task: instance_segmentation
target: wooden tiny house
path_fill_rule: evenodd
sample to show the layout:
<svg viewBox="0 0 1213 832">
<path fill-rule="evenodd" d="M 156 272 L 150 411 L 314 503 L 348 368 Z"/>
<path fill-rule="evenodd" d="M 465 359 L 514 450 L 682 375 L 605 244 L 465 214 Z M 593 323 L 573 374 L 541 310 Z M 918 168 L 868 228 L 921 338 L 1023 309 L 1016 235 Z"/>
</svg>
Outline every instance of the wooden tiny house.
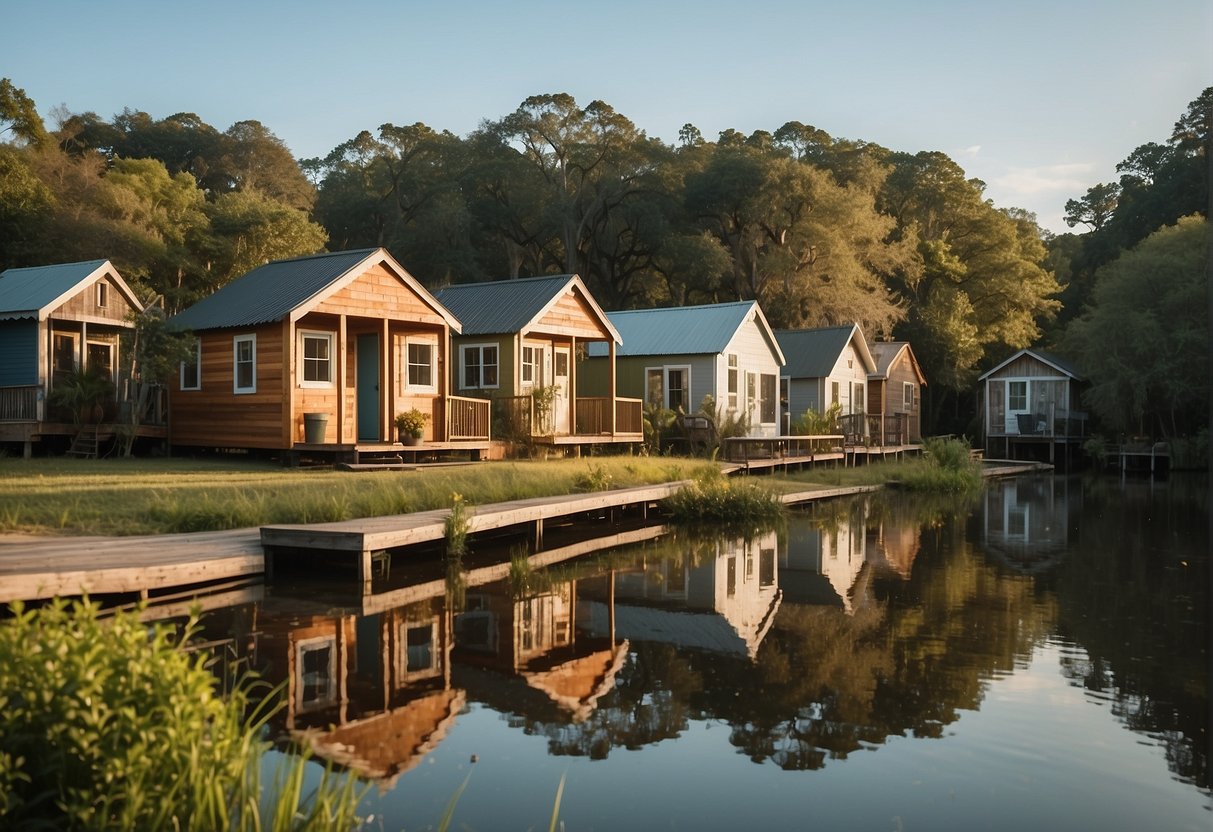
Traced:
<svg viewBox="0 0 1213 832">
<path fill-rule="evenodd" d="M 245 275 L 171 319 L 172 326 L 196 335 L 194 356 L 183 364 L 170 398 L 172 445 L 300 451 L 330 451 L 357 458 L 358 453 L 385 449 L 396 441 L 394 415 L 416 407 L 428 416 L 423 442 L 430 447 L 488 445 L 488 406 L 449 395 L 446 367 L 450 333 L 460 331 L 457 319 L 382 248 L 323 254 L 269 263 Z"/>
<path fill-rule="evenodd" d="M 57 384 L 66 383 L 75 371 L 97 372 L 116 385 L 114 398 L 105 405 L 98 430 L 112 434 L 115 421 L 131 422 L 139 392 L 130 377 L 129 364 L 120 335 L 134 331 L 133 316 L 143 310 L 143 305 L 108 259 L 8 270 L 0 274 L 0 441 L 22 443 L 26 457 L 32 453 L 32 443 L 53 436 L 75 436 L 80 430 L 75 414 L 56 410 L 49 402 Z M 164 436 L 163 421 L 150 412 L 142 415 L 143 434 Z"/>
<path fill-rule="evenodd" d="M 978 378 L 981 385 L 983 439 L 987 455 L 1001 448 L 1006 458 L 1017 458 L 1017 454 L 1029 452 L 1032 446 L 1047 446 L 1048 460 L 1053 462 L 1059 445 L 1067 453 L 1086 438 L 1086 413 L 1075 409 L 1081 378 L 1076 369 L 1063 359 L 1037 349 L 1022 349 Z"/>
<path fill-rule="evenodd" d="M 921 411 L 922 389 L 926 384 L 926 379 L 909 343 L 889 341 L 871 344 L 870 348 L 877 370 L 869 375 L 867 410 L 868 418 L 868 433 L 872 442 L 882 445 L 900 445 L 921 442 Z"/>
<path fill-rule="evenodd" d="M 616 396 L 614 366 L 620 335 L 577 275 L 557 275 L 451 286 L 438 291 L 437 298 L 461 321 L 462 332 L 454 338 L 451 383 L 460 395 L 494 401 L 497 419 L 507 433 L 549 445 L 579 446 L 585 444 L 630 443 L 642 440 L 641 400 Z M 604 385 L 588 396 L 578 376 L 577 356 L 587 349 L 599 349 L 610 358 Z"/>
</svg>

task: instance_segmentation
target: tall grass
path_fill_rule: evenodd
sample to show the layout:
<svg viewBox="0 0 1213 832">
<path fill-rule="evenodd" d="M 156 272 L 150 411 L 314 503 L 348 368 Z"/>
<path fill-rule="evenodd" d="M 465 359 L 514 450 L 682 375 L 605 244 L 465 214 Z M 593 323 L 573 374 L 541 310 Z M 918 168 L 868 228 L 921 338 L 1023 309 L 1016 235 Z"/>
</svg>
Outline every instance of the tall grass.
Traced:
<svg viewBox="0 0 1213 832">
<path fill-rule="evenodd" d="M 726 524 L 748 524 L 774 521 L 783 516 L 783 504 L 773 491 L 748 478 L 730 479 L 723 476 L 718 471 L 713 474 L 700 475 L 684 488 L 664 501 L 676 522 L 689 523 L 704 521 Z"/>
<path fill-rule="evenodd" d="M 366 790 L 354 779 L 326 771 L 314 789 L 305 788 L 306 756 L 286 756 L 269 789 L 261 781 L 261 761 L 269 746 L 262 731 L 276 705 L 257 706 L 257 682 L 243 681 L 226 697 L 219 696 L 216 679 L 205 669 L 206 653 L 187 653 L 178 648 L 195 632 L 192 620 L 181 637 L 168 625 L 145 626 L 136 613 L 118 613 L 102 622 L 93 603 L 56 601 L 35 611 L 14 604 L 12 617 L 0 625 L 0 828 L 26 828 L 306 830 L 352 828 L 357 825 L 356 806 Z"/>
<path fill-rule="evenodd" d="M 899 484 L 912 490 L 951 493 L 960 493 L 979 490 L 983 484 L 980 463 L 971 458 L 969 444 L 963 440 L 934 438 L 926 440 L 924 457 L 914 465 L 905 468 L 898 479 Z"/>
</svg>

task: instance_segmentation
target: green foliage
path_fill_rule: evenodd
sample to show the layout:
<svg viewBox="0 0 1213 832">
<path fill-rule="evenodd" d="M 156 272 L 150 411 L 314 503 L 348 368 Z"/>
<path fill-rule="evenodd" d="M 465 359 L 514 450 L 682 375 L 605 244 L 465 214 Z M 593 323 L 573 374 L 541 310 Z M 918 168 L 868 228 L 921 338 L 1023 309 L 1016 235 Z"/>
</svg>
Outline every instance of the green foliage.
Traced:
<svg viewBox="0 0 1213 832">
<path fill-rule="evenodd" d="M 98 422 L 102 418 L 104 405 L 114 400 L 116 388 L 113 382 L 97 367 L 89 367 L 82 370 L 72 370 L 56 381 L 47 401 L 51 407 L 61 408 L 69 413 L 76 424 Z"/>
<path fill-rule="evenodd" d="M 660 454 L 665 444 L 664 439 L 673 425 L 677 415 L 674 411 L 655 403 L 646 403 L 642 415 L 643 434 L 646 448 L 650 454 Z"/>
<path fill-rule="evenodd" d="M 665 501 L 675 521 L 683 523 L 713 522 L 724 524 L 746 524 L 778 521 L 783 515 L 783 505 L 776 493 L 748 479 L 729 479 L 718 473 L 701 475 Z"/>
<path fill-rule="evenodd" d="M 470 508 L 461 494 L 455 492 L 452 496 L 452 504 L 450 512 L 444 522 L 444 533 L 446 544 L 446 553 L 449 558 L 456 558 L 462 556 L 467 550 L 467 539 L 470 527 Z"/>
<path fill-rule="evenodd" d="M 817 435 L 835 435 L 841 432 L 839 422 L 841 415 L 841 406 L 840 402 L 835 402 L 822 414 L 811 408 L 806 411 L 793 425 L 793 434 L 812 436 Z"/>
<path fill-rule="evenodd" d="M 144 626 L 136 611 L 100 620 L 95 603 L 57 601 L 33 611 L 14 604 L 12 617 L 0 623 L 0 809 L 0 824 L 8 828 L 167 829 L 351 829 L 358 823 L 354 812 L 364 791 L 353 778 L 338 778 L 329 771 L 309 794 L 303 789 L 306 756 L 289 757 L 276 775 L 269 801 L 261 781 L 262 757 L 270 746 L 260 735 L 273 707 L 254 706 L 255 694 L 266 693 L 248 680 L 238 684 L 226 699 L 218 695 L 215 678 L 205 669 L 207 653 L 180 650 L 192 637 L 196 623 L 192 620 L 180 637 L 169 625 Z"/>
<path fill-rule="evenodd" d="M 587 471 L 575 480 L 576 490 L 582 492 L 592 492 L 605 491 L 611 489 L 612 475 L 601 464 L 590 464 Z"/>
<path fill-rule="evenodd" d="M 980 463 L 971 457 L 969 444 L 966 440 L 951 438 L 929 438 L 924 444 L 924 457 L 915 464 L 904 467 L 898 479 L 900 484 L 912 490 L 945 492 L 959 494 L 979 490 L 984 486 Z"/>
<path fill-rule="evenodd" d="M 416 437 L 420 437 L 430 416 L 416 408 L 412 408 L 396 414 L 394 421 L 397 429 L 400 433 Z"/>
</svg>

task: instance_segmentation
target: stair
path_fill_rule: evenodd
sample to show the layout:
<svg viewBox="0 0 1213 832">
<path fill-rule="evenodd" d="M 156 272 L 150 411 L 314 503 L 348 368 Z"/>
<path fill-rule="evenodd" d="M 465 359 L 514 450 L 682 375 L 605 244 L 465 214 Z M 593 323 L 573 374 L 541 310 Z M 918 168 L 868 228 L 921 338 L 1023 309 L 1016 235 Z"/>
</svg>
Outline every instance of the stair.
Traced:
<svg viewBox="0 0 1213 832">
<path fill-rule="evenodd" d="M 69 456 L 79 456 L 85 458 L 97 458 L 99 448 L 98 425 L 88 425 L 81 428 L 73 439 L 72 445 L 67 452 Z"/>
</svg>

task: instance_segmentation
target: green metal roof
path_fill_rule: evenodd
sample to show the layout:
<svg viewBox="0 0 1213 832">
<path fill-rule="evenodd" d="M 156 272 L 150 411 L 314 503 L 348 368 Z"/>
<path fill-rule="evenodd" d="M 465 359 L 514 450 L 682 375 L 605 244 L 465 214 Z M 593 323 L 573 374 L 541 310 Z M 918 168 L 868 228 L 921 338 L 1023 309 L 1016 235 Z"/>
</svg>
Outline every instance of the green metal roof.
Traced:
<svg viewBox="0 0 1213 832">
<path fill-rule="evenodd" d="M 298 307 L 379 250 L 372 248 L 315 255 L 271 262 L 245 274 L 171 318 L 170 323 L 176 329 L 202 330 L 216 328 L 251 326 L 282 320 Z"/>
<path fill-rule="evenodd" d="M 722 353 L 752 311 L 758 309 L 755 300 L 729 303 L 695 306 L 619 311 L 608 313 L 608 317 L 623 339 L 616 356 L 665 355 L 708 355 Z M 590 344 L 588 348 L 590 356 L 607 356 L 607 347 L 603 344 Z"/>
<path fill-rule="evenodd" d="M 784 374 L 791 378 L 824 378 L 829 376 L 842 352 L 854 336 L 858 337 L 863 352 L 871 360 L 861 333 L 855 323 L 841 326 L 796 330 L 781 330 L 776 332 L 776 337 L 787 360 Z"/>
<path fill-rule="evenodd" d="M 556 298 L 563 293 L 574 279 L 575 275 L 558 275 L 454 285 L 438 290 L 436 298 L 461 321 L 463 335 L 489 335 L 517 333 L 528 325 Z"/>
<path fill-rule="evenodd" d="M 108 262 L 103 259 L 64 264 L 9 269 L 0 274 L 0 316 L 7 318 L 36 318 L 41 310 L 72 291 L 80 284 Z"/>
</svg>

